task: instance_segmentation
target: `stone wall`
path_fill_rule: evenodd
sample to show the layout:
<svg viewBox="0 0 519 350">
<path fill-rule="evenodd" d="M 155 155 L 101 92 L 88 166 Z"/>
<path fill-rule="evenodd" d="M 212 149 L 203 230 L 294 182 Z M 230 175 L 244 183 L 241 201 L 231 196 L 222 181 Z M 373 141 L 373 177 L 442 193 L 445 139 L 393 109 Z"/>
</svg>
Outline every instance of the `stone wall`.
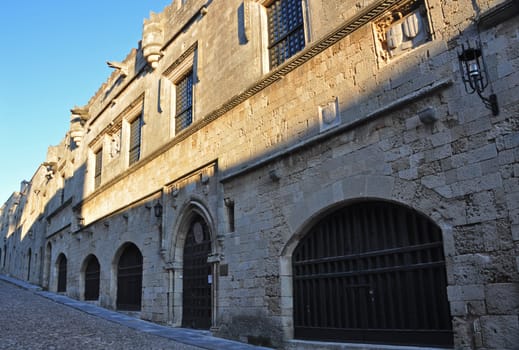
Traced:
<svg viewBox="0 0 519 350">
<path fill-rule="evenodd" d="M 407 206 L 431 219 L 441 228 L 455 349 L 514 349 L 519 343 L 518 301 L 519 297 L 519 195 L 519 145 L 517 115 L 519 49 L 517 16 L 480 32 L 493 90 L 498 95 L 500 114 L 494 117 L 477 96 L 465 94 L 456 58 L 461 44 L 478 36 L 471 19 L 501 2 L 428 0 L 420 7 L 424 36 L 388 51 L 379 30 L 402 18 L 383 12 L 364 20 L 354 16 L 387 3 L 382 1 L 338 1 L 304 2 L 308 45 L 285 64 L 270 72 L 265 63 L 265 9 L 262 1 L 192 1 L 180 7 L 174 3 L 145 22 L 145 35 L 149 30 L 162 43 L 161 56 L 152 63 L 141 48 L 131 52 L 123 63 L 126 76 L 116 71 L 83 109 L 72 110 L 74 116 L 86 113 L 73 127 L 80 139 L 67 138 L 46 159 L 56 175 L 45 181 L 48 167 L 41 167 L 31 181 L 32 191 L 16 195 L 2 207 L 2 258 L 11 253 L 3 271 L 26 280 L 28 247 L 35 253 L 30 281 L 57 291 L 57 258 L 62 252 L 67 258 L 67 295 L 84 300 L 85 259 L 93 253 L 101 264 L 99 305 L 116 309 L 118 259 L 126 243 L 136 244 L 143 256 L 142 318 L 175 326 L 182 326 L 183 249 L 190 221 L 196 214 L 206 222 L 211 235 L 211 328 L 215 334 L 252 343 L 289 348 L 313 346 L 293 340 L 292 252 L 313 224 L 337 208 L 361 201 L 380 200 Z M 190 68 L 195 72 L 193 124 L 181 132 L 174 130 L 174 81 Z M 129 122 L 143 114 L 141 160 L 128 166 Z M 103 148 L 102 180 L 99 187 L 94 186 L 94 153 Z M 404 17 L 409 14 L 404 1 L 392 1 Z M 26 204 L 36 201 L 34 189 L 46 195 L 36 207 Z M 163 208 L 162 216 L 153 213 L 158 202 Z"/>
</svg>

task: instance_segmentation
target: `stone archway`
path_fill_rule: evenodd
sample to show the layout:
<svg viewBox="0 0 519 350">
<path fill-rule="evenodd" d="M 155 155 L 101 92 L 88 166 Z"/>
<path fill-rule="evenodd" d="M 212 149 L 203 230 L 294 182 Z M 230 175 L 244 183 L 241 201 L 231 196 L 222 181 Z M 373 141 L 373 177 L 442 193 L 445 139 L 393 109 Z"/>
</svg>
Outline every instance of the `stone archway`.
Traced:
<svg viewBox="0 0 519 350">
<path fill-rule="evenodd" d="M 43 284 L 43 288 L 48 290 L 50 285 L 51 269 L 52 247 L 52 246 L 51 242 L 48 242 L 45 248 L 45 253 L 43 259 L 43 280 L 42 278 Z"/>
<path fill-rule="evenodd" d="M 84 300 L 90 300 L 94 301 L 99 299 L 100 285 L 100 265 L 98 260 L 96 256 L 91 253 L 85 260 L 83 264 L 82 273 L 84 289 Z"/>
<path fill-rule="evenodd" d="M 177 224 L 173 232 L 170 257 L 172 257 L 167 266 L 170 278 L 169 310 L 170 320 L 173 325 L 201 329 L 208 329 L 216 323 L 216 318 L 218 275 L 218 266 L 219 260 L 216 251 L 215 229 L 209 213 L 202 204 L 196 201 L 191 201 L 182 209 L 183 214 Z"/>
<path fill-rule="evenodd" d="M 142 293 L 143 257 L 138 247 L 132 243 L 125 243 L 120 249 L 117 255 L 116 261 L 117 277 L 117 293 L 116 306 L 118 310 L 133 311 L 141 311 Z"/>
<path fill-rule="evenodd" d="M 67 289 L 67 260 L 66 256 L 62 253 L 57 258 L 56 266 L 58 274 L 56 275 L 58 276 L 57 281 L 57 292 L 60 293 L 65 293 Z"/>
<path fill-rule="evenodd" d="M 31 272 L 31 268 L 32 252 L 31 248 L 29 248 L 27 256 L 28 261 L 27 264 L 27 281 L 30 281 Z"/>
<path fill-rule="evenodd" d="M 295 339 L 376 343 L 392 345 L 438 346 L 452 346 L 452 327 L 446 288 L 447 282 L 441 229 L 430 219 L 410 208 L 391 202 L 376 200 L 363 200 L 336 207 L 321 216 L 317 222 L 312 224 L 298 243 L 292 254 L 293 315 Z"/>
<path fill-rule="evenodd" d="M 211 239 L 207 224 L 201 216 L 195 215 L 191 221 L 184 244 L 183 253 L 183 278 L 182 301 L 183 310 L 182 325 L 184 327 L 200 329 L 209 329 L 211 325 L 212 301 L 212 282 L 213 276 L 212 267 L 208 260 L 211 250 Z"/>
</svg>

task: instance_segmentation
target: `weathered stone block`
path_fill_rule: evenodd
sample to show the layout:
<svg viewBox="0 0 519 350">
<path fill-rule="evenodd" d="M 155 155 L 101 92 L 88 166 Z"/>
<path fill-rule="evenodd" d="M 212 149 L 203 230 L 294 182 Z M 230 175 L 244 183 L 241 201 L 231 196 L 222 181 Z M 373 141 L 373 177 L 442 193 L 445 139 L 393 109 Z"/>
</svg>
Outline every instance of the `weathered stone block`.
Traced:
<svg viewBox="0 0 519 350">
<path fill-rule="evenodd" d="M 492 349 L 518 349 L 519 339 L 519 320 L 517 315 L 512 316 L 483 316 L 480 318 L 481 324 L 481 329 L 483 341 L 483 346 Z"/>
<path fill-rule="evenodd" d="M 480 300 L 484 300 L 485 296 L 484 285 L 466 285 L 462 286 L 448 286 L 447 291 L 448 297 L 450 301 L 463 301 Z"/>
<path fill-rule="evenodd" d="M 519 315 L 519 283 L 500 283 L 498 284 L 490 284 L 485 287 L 485 295 L 488 311 L 490 314 L 507 315 Z"/>
</svg>

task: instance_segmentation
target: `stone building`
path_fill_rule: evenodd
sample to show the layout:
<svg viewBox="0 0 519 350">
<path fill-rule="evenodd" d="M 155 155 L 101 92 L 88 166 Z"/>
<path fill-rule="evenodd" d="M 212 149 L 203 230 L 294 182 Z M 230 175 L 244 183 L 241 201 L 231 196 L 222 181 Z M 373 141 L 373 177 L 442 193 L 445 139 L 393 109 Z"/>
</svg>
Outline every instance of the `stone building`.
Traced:
<svg viewBox="0 0 519 350">
<path fill-rule="evenodd" d="M 1 266 L 3 272 L 66 295 L 174 327 L 209 329 L 218 336 L 285 349 L 346 349 L 353 343 L 387 345 L 466 349 L 519 349 L 519 336 L 519 6 L 516 0 L 179 0 L 144 21 L 142 41 L 122 62 L 108 62 L 114 72 L 85 106 L 72 108 L 70 130 L 59 145 L 50 147 L 44 163 L 1 208 Z"/>
</svg>

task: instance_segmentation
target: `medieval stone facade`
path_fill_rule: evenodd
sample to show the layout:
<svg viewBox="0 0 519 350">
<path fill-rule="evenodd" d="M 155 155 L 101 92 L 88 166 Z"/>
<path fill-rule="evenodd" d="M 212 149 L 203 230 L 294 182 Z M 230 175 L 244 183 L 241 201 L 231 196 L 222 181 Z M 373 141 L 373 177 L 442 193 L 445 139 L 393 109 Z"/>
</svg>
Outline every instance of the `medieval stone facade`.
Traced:
<svg viewBox="0 0 519 350">
<path fill-rule="evenodd" d="M 286 349 L 347 348 L 354 342 L 374 350 L 379 344 L 466 349 L 518 349 L 519 336 L 519 9 L 515 0 L 189 0 L 177 1 L 144 21 L 142 42 L 121 62 L 109 62 L 114 72 L 85 106 L 72 108 L 70 130 L 59 145 L 50 147 L 45 162 L 0 209 L 1 271 L 54 291 L 171 326 L 210 329 L 215 335 Z M 466 48 L 487 64 L 469 65 L 465 83 L 459 62 Z M 470 81 L 486 88 L 480 94 L 471 92 Z"/>
</svg>

